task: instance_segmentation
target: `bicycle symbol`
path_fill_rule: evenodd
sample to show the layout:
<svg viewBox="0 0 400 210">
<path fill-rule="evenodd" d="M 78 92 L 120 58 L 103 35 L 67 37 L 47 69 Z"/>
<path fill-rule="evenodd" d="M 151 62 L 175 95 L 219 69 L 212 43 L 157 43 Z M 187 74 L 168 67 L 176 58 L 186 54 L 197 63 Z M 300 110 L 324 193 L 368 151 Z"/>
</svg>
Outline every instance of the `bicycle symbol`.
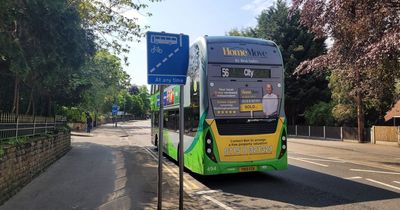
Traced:
<svg viewBox="0 0 400 210">
<path fill-rule="evenodd" d="M 152 50 L 151 48 L 151 53 L 154 54 L 155 53 L 162 54 L 163 52 L 163 50 L 158 46 L 153 46 Z"/>
</svg>

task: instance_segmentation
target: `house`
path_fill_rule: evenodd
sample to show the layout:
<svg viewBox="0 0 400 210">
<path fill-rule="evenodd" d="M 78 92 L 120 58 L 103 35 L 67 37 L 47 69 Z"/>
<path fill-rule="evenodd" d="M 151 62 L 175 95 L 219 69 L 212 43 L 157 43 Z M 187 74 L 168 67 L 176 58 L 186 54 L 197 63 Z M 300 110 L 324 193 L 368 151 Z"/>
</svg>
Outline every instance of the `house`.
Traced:
<svg viewBox="0 0 400 210">
<path fill-rule="evenodd" d="M 399 126 L 400 124 L 400 100 L 398 100 L 394 106 L 393 106 L 391 110 L 388 111 L 384 117 L 385 121 L 388 122 L 392 120 L 393 121 L 393 125 L 395 125 Z"/>
</svg>

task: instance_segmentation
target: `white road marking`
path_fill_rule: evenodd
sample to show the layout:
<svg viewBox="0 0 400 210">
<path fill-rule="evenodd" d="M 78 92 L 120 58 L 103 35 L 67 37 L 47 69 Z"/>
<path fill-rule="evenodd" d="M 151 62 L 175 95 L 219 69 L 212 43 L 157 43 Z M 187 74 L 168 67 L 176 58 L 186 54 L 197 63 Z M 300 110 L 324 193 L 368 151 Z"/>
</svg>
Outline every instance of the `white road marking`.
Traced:
<svg viewBox="0 0 400 210">
<path fill-rule="evenodd" d="M 171 167 L 166 164 L 163 159 L 163 164 L 164 166 L 171 174 L 173 176 L 179 181 L 179 172 L 176 168 L 175 170 Z M 185 183 L 191 186 L 192 187 L 188 189 L 199 189 L 200 187 L 198 186 L 187 178 L 188 177 L 184 177 Z M 147 148 L 143 148 L 157 161 L 158 161 L 157 154 L 154 153 L 154 152 Z"/>
<path fill-rule="evenodd" d="M 400 173 L 395 172 L 379 171 L 372 170 L 356 169 L 349 169 L 352 171 L 364 172 L 375 173 L 387 174 L 400 175 Z"/>
<path fill-rule="evenodd" d="M 371 179 L 367 178 L 366 180 L 368 180 L 368 181 L 383 185 L 389 187 L 400 191 L 400 188 L 395 186 L 391 185 L 381 182 Z"/>
<path fill-rule="evenodd" d="M 349 177 L 344 179 L 350 180 L 357 179 L 361 179 L 363 177 L 356 176 L 354 177 Z"/>
<path fill-rule="evenodd" d="M 201 195 L 205 194 L 209 194 L 214 193 L 221 192 L 221 190 L 209 190 L 205 191 L 202 191 L 196 192 L 196 194 Z"/>
<path fill-rule="evenodd" d="M 341 163 L 345 163 L 345 161 L 339 160 L 329 159 L 325 159 L 311 158 L 302 158 L 300 159 L 307 160 L 312 160 L 316 161 L 329 162 Z"/>
<path fill-rule="evenodd" d="M 386 166 L 381 165 L 371 164 L 364 162 L 355 161 L 351 160 L 342 160 L 345 161 L 347 163 L 351 163 L 357 165 L 371 167 L 382 168 L 380 167 L 387 168 L 387 170 L 396 170 L 399 168 L 393 167 L 392 167 L 385 165 Z M 303 154 L 295 152 L 291 152 L 290 154 L 305 155 L 313 157 L 321 158 L 325 158 L 327 157 L 317 156 L 318 155 Z M 336 159 L 331 157 L 330 157 L 330 159 Z M 396 159 L 400 159 L 400 158 L 394 158 Z M 302 143 L 297 143 L 300 144 Z M 295 143 L 294 141 L 293 143 Z M 338 160 L 340 160 L 339 158 Z"/>
<path fill-rule="evenodd" d="M 211 197 L 206 195 L 201 196 L 204 197 L 204 198 L 209 200 L 213 202 L 222 208 L 228 210 L 232 210 L 234 209 L 230 207 Z"/>
<path fill-rule="evenodd" d="M 289 159 L 292 159 L 305 162 L 317 165 L 319 166 L 328 167 L 328 165 L 318 163 L 306 160 L 304 160 L 300 158 L 289 157 Z"/>
<path fill-rule="evenodd" d="M 395 183 L 400 184 L 400 181 L 392 181 Z"/>
</svg>

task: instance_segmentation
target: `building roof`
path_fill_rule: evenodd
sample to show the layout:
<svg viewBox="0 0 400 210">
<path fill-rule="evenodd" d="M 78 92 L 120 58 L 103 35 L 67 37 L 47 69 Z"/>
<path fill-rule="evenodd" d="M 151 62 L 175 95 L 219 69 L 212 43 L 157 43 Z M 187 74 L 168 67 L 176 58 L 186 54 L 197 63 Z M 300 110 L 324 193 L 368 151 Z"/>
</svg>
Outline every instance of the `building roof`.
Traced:
<svg viewBox="0 0 400 210">
<path fill-rule="evenodd" d="M 387 112 L 384 118 L 386 120 L 384 121 L 388 121 L 395 117 L 398 118 L 396 117 L 400 118 L 400 100 L 398 100 L 394 106 L 393 105 L 392 109 Z"/>
</svg>

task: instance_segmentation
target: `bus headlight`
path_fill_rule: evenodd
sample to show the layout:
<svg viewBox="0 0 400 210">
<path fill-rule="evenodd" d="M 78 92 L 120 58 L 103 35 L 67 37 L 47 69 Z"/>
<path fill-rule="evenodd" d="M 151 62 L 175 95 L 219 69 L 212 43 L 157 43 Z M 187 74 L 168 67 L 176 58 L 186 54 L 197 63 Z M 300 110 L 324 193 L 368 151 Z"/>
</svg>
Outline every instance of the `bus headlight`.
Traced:
<svg viewBox="0 0 400 210">
<path fill-rule="evenodd" d="M 206 155 L 214 162 L 216 162 L 216 158 L 213 152 L 213 148 L 214 144 L 213 143 L 213 139 L 209 130 L 206 135 L 205 142 L 205 147 Z"/>
<path fill-rule="evenodd" d="M 281 149 L 279 154 L 279 158 L 278 159 L 282 158 L 286 152 L 287 147 L 287 143 L 286 130 L 284 129 L 282 134 L 281 141 Z"/>
</svg>

